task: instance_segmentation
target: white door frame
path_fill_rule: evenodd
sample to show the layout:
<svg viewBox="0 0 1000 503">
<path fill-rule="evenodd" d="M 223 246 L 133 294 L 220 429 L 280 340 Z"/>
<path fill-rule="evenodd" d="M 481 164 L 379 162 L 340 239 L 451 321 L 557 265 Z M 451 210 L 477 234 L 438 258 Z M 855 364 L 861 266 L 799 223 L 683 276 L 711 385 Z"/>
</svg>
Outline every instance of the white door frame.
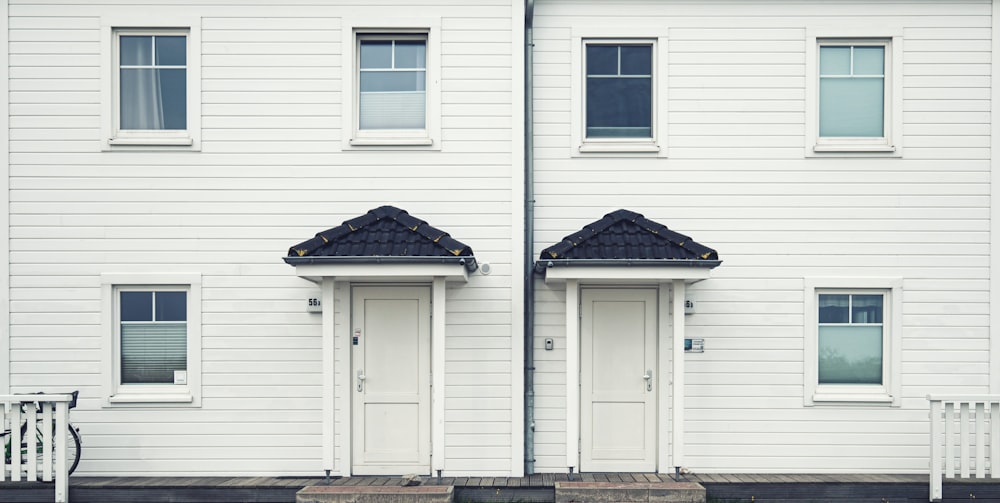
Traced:
<svg viewBox="0 0 1000 503">
<path fill-rule="evenodd" d="M 351 285 L 351 352 L 344 357 L 350 361 L 350 375 L 355 379 L 343 383 L 347 392 L 351 394 L 352 409 L 350 434 L 354 448 L 361 447 L 356 441 L 359 434 L 366 435 L 364 428 L 371 424 L 360 405 L 363 396 L 368 396 L 368 388 L 373 385 L 357 379 L 355 373 L 371 374 L 373 370 L 358 360 L 363 356 L 357 352 L 359 348 L 366 349 L 373 336 L 372 332 L 365 323 L 367 319 L 367 301 L 383 299 L 389 301 L 401 299 L 418 299 L 416 317 L 418 345 L 432 344 L 431 309 L 431 286 L 424 284 L 393 285 L 389 284 Z M 417 354 L 411 356 L 418 358 L 416 395 L 417 417 L 411 418 L 417 422 L 416 442 L 416 459 L 407 463 L 397 463 L 388 459 L 371 461 L 360 464 L 361 459 L 352 459 L 351 472 L 367 475 L 400 475 L 404 473 L 416 473 L 430 476 L 431 436 L 431 386 L 432 368 L 431 347 L 418 348 Z M 376 402 L 388 399 L 387 404 L 409 395 L 391 393 Z M 392 458 L 390 451 L 381 454 Z M 366 360 L 374 356 L 377 362 L 377 355 L 367 355 Z M 355 336 L 360 343 L 355 344 Z M 407 403 L 413 398 L 405 398 Z M 391 379 L 400 379 L 397 375 Z"/>
<path fill-rule="evenodd" d="M 659 312 L 658 293 L 655 288 L 616 287 L 612 288 L 589 287 L 581 291 L 581 385 L 580 390 L 581 410 L 580 471 L 597 472 L 655 472 L 657 465 L 659 429 L 658 420 L 659 391 L 662 387 L 658 351 L 659 345 Z M 598 317 L 595 311 L 597 303 L 643 303 L 643 311 L 640 320 L 642 335 L 640 340 L 631 340 L 642 345 L 626 352 L 634 356 L 635 349 L 641 353 L 643 361 L 636 366 L 630 364 L 628 369 L 616 369 L 628 373 L 620 377 L 628 381 L 627 389 L 598 391 L 592 373 L 597 370 L 598 362 L 608 360 L 597 356 Z M 594 443 L 598 433 L 596 413 L 592 405 L 597 396 L 606 405 L 633 403 L 644 403 L 642 423 L 634 429 L 644 430 L 641 434 L 643 440 L 633 452 L 638 456 L 631 459 L 607 459 L 626 454 L 619 449 L 598 448 Z M 644 384 L 642 377 L 647 372 L 652 373 L 646 379 L 652 379 Z M 614 425 L 612 429 L 627 429 L 621 425 Z M 602 331 L 603 337 L 609 337 L 607 331 Z M 622 325 L 633 320 L 622 320 Z"/>
<path fill-rule="evenodd" d="M 683 403 L 684 399 L 684 302 L 687 282 L 697 278 L 682 278 L 657 282 L 659 311 L 658 322 L 658 374 L 662 380 L 669 379 L 672 386 L 659 386 L 658 393 L 657 473 L 672 473 L 672 467 L 683 467 L 684 453 Z M 552 278 L 565 282 L 566 294 L 566 429 L 566 463 L 570 470 L 578 469 L 580 465 L 580 366 L 580 277 Z M 614 276 L 594 277 L 591 269 L 586 269 L 587 273 L 592 275 L 595 285 L 607 284 Z M 610 272 L 614 274 L 621 274 L 617 271 Z"/>
<path fill-rule="evenodd" d="M 446 320 L 446 282 L 468 283 L 469 271 L 463 263 L 363 264 L 339 263 L 332 260 L 294 265 L 296 275 L 320 286 L 322 308 L 321 315 L 322 380 L 321 397 L 322 448 L 320 468 L 330 475 L 350 476 L 352 445 L 350 441 L 351 394 L 342 392 L 341 383 L 349 382 L 350 362 L 340 359 L 342 355 L 350 354 L 350 284 L 355 283 L 413 283 L 432 284 L 432 369 L 442 370 L 432 375 L 432 454 L 431 465 L 435 472 L 443 471 L 445 458 L 444 437 L 444 418 L 445 388 L 444 384 Z"/>
<path fill-rule="evenodd" d="M 332 277 L 325 277 L 322 282 L 323 296 L 323 373 L 324 377 L 323 398 L 323 467 L 331 473 L 343 476 L 351 476 L 353 444 L 351 426 L 353 394 L 351 370 L 353 366 L 349 358 L 345 360 L 343 356 L 352 354 L 351 331 L 351 285 L 365 284 L 370 285 L 404 284 L 413 285 L 427 285 L 427 281 L 398 283 L 374 283 L 366 279 L 353 283 L 348 277 L 337 281 Z M 431 289 L 431 386 L 431 468 L 434 473 L 443 472 L 445 456 L 444 435 L 445 386 L 444 382 L 446 321 L 445 305 L 446 281 L 463 280 L 462 276 L 434 276 L 429 278 Z"/>
</svg>

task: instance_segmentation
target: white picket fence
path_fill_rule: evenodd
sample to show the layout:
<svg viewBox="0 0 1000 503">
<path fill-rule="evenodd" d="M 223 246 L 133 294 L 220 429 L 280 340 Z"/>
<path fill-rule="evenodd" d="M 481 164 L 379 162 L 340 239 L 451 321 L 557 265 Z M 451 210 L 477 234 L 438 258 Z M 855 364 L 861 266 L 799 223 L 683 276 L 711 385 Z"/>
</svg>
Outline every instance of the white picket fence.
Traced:
<svg viewBox="0 0 1000 503">
<path fill-rule="evenodd" d="M 2 428 L 5 453 L 2 472 L 0 470 L 0 481 L 55 482 L 55 503 L 64 503 L 68 501 L 68 472 L 67 457 L 68 405 L 72 398 L 71 394 L 31 394 L 27 395 L 0 395 L 0 424 Z M 22 439 L 21 424 L 29 425 Z"/>
<path fill-rule="evenodd" d="M 969 478 L 974 473 L 976 478 L 985 478 L 988 473 L 991 478 L 1000 478 L 1000 395 L 957 395 L 951 396 L 927 395 L 930 405 L 930 501 L 940 501 L 942 497 L 942 477 L 955 478 L 957 461 L 959 478 Z"/>
</svg>

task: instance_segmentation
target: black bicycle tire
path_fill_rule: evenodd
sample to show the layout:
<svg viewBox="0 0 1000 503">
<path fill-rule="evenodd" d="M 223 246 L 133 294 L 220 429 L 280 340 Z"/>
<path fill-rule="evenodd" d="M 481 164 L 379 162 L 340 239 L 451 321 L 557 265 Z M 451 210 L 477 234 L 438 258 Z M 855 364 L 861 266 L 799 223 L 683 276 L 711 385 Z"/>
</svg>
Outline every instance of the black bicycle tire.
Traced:
<svg viewBox="0 0 1000 503">
<path fill-rule="evenodd" d="M 82 446 L 82 441 L 78 431 L 71 423 L 68 427 L 72 444 L 67 447 L 70 449 L 74 449 L 75 455 L 72 460 L 72 464 L 68 468 L 68 474 L 71 475 L 76 469 L 80 461 Z"/>
<path fill-rule="evenodd" d="M 68 468 L 68 474 L 72 474 L 76 469 L 79 463 L 82 450 L 82 441 L 79 433 L 73 425 L 68 424 L 69 438 L 73 441 L 67 446 L 68 452 L 71 449 L 75 454 L 72 459 L 72 463 Z M 22 445 L 25 443 L 24 436 L 27 431 L 27 423 L 22 423 L 21 428 Z"/>
</svg>

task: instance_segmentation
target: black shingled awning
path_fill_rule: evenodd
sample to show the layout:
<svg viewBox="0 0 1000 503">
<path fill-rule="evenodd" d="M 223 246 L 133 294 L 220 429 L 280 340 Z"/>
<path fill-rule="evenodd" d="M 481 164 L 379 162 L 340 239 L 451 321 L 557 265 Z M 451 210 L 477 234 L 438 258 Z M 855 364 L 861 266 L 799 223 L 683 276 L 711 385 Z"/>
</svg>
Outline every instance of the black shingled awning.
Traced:
<svg viewBox="0 0 1000 503">
<path fill-rule="evenodd" d="M 560 265 L 598 265 L 611 266 L 620 265 L 689 266 L 714 268 L 721 263 L 715 250 L 695 242 L 689 237 L 671 230 L 659 223 L 645 218 L 640 214 L 623 209 L 606 214 L 603 218 L 585 226 L 581 230 L 567 236 L 561 241 L 543 250 L 535 266 L 536 272 L 542 272 L 545 268 Z"/>
<path fill-rule="evenodd" d="M 341 225 L 316 234 L 313 238 L 293 246 L 289 250 L 284 262 L 294 265 L 312 263 L 462 263 L 470 272 L 477 269 L 476 260 L 470 247 L 450 237 L 448 233 L 431 226 L 424 221 L 414 217 L 403 210 L 392 206 L 381 206 L 355 218 L 346 221 Z"/>
</svg>

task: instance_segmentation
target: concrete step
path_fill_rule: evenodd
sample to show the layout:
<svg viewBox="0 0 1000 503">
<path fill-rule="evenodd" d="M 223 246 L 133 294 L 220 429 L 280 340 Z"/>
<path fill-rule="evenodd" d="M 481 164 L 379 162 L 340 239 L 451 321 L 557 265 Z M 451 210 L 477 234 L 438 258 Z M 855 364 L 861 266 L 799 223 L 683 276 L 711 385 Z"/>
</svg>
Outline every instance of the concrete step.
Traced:
<svg viewBox="0 0 1000 503">
<path fill-rule="evenodd" d="M 296 493 L 296 503 L 453 503 L 453 486 L 324 486 L 319 485 L 304 488 Z"/>
<path fill-rule="evenodd" d="M 706 489 L 698 483 L 690 482 L 598 482 L 570 481 L 568 482 L 555 482 L 555 497 L 556 503 L 706 503 Z"/>
</svg>

